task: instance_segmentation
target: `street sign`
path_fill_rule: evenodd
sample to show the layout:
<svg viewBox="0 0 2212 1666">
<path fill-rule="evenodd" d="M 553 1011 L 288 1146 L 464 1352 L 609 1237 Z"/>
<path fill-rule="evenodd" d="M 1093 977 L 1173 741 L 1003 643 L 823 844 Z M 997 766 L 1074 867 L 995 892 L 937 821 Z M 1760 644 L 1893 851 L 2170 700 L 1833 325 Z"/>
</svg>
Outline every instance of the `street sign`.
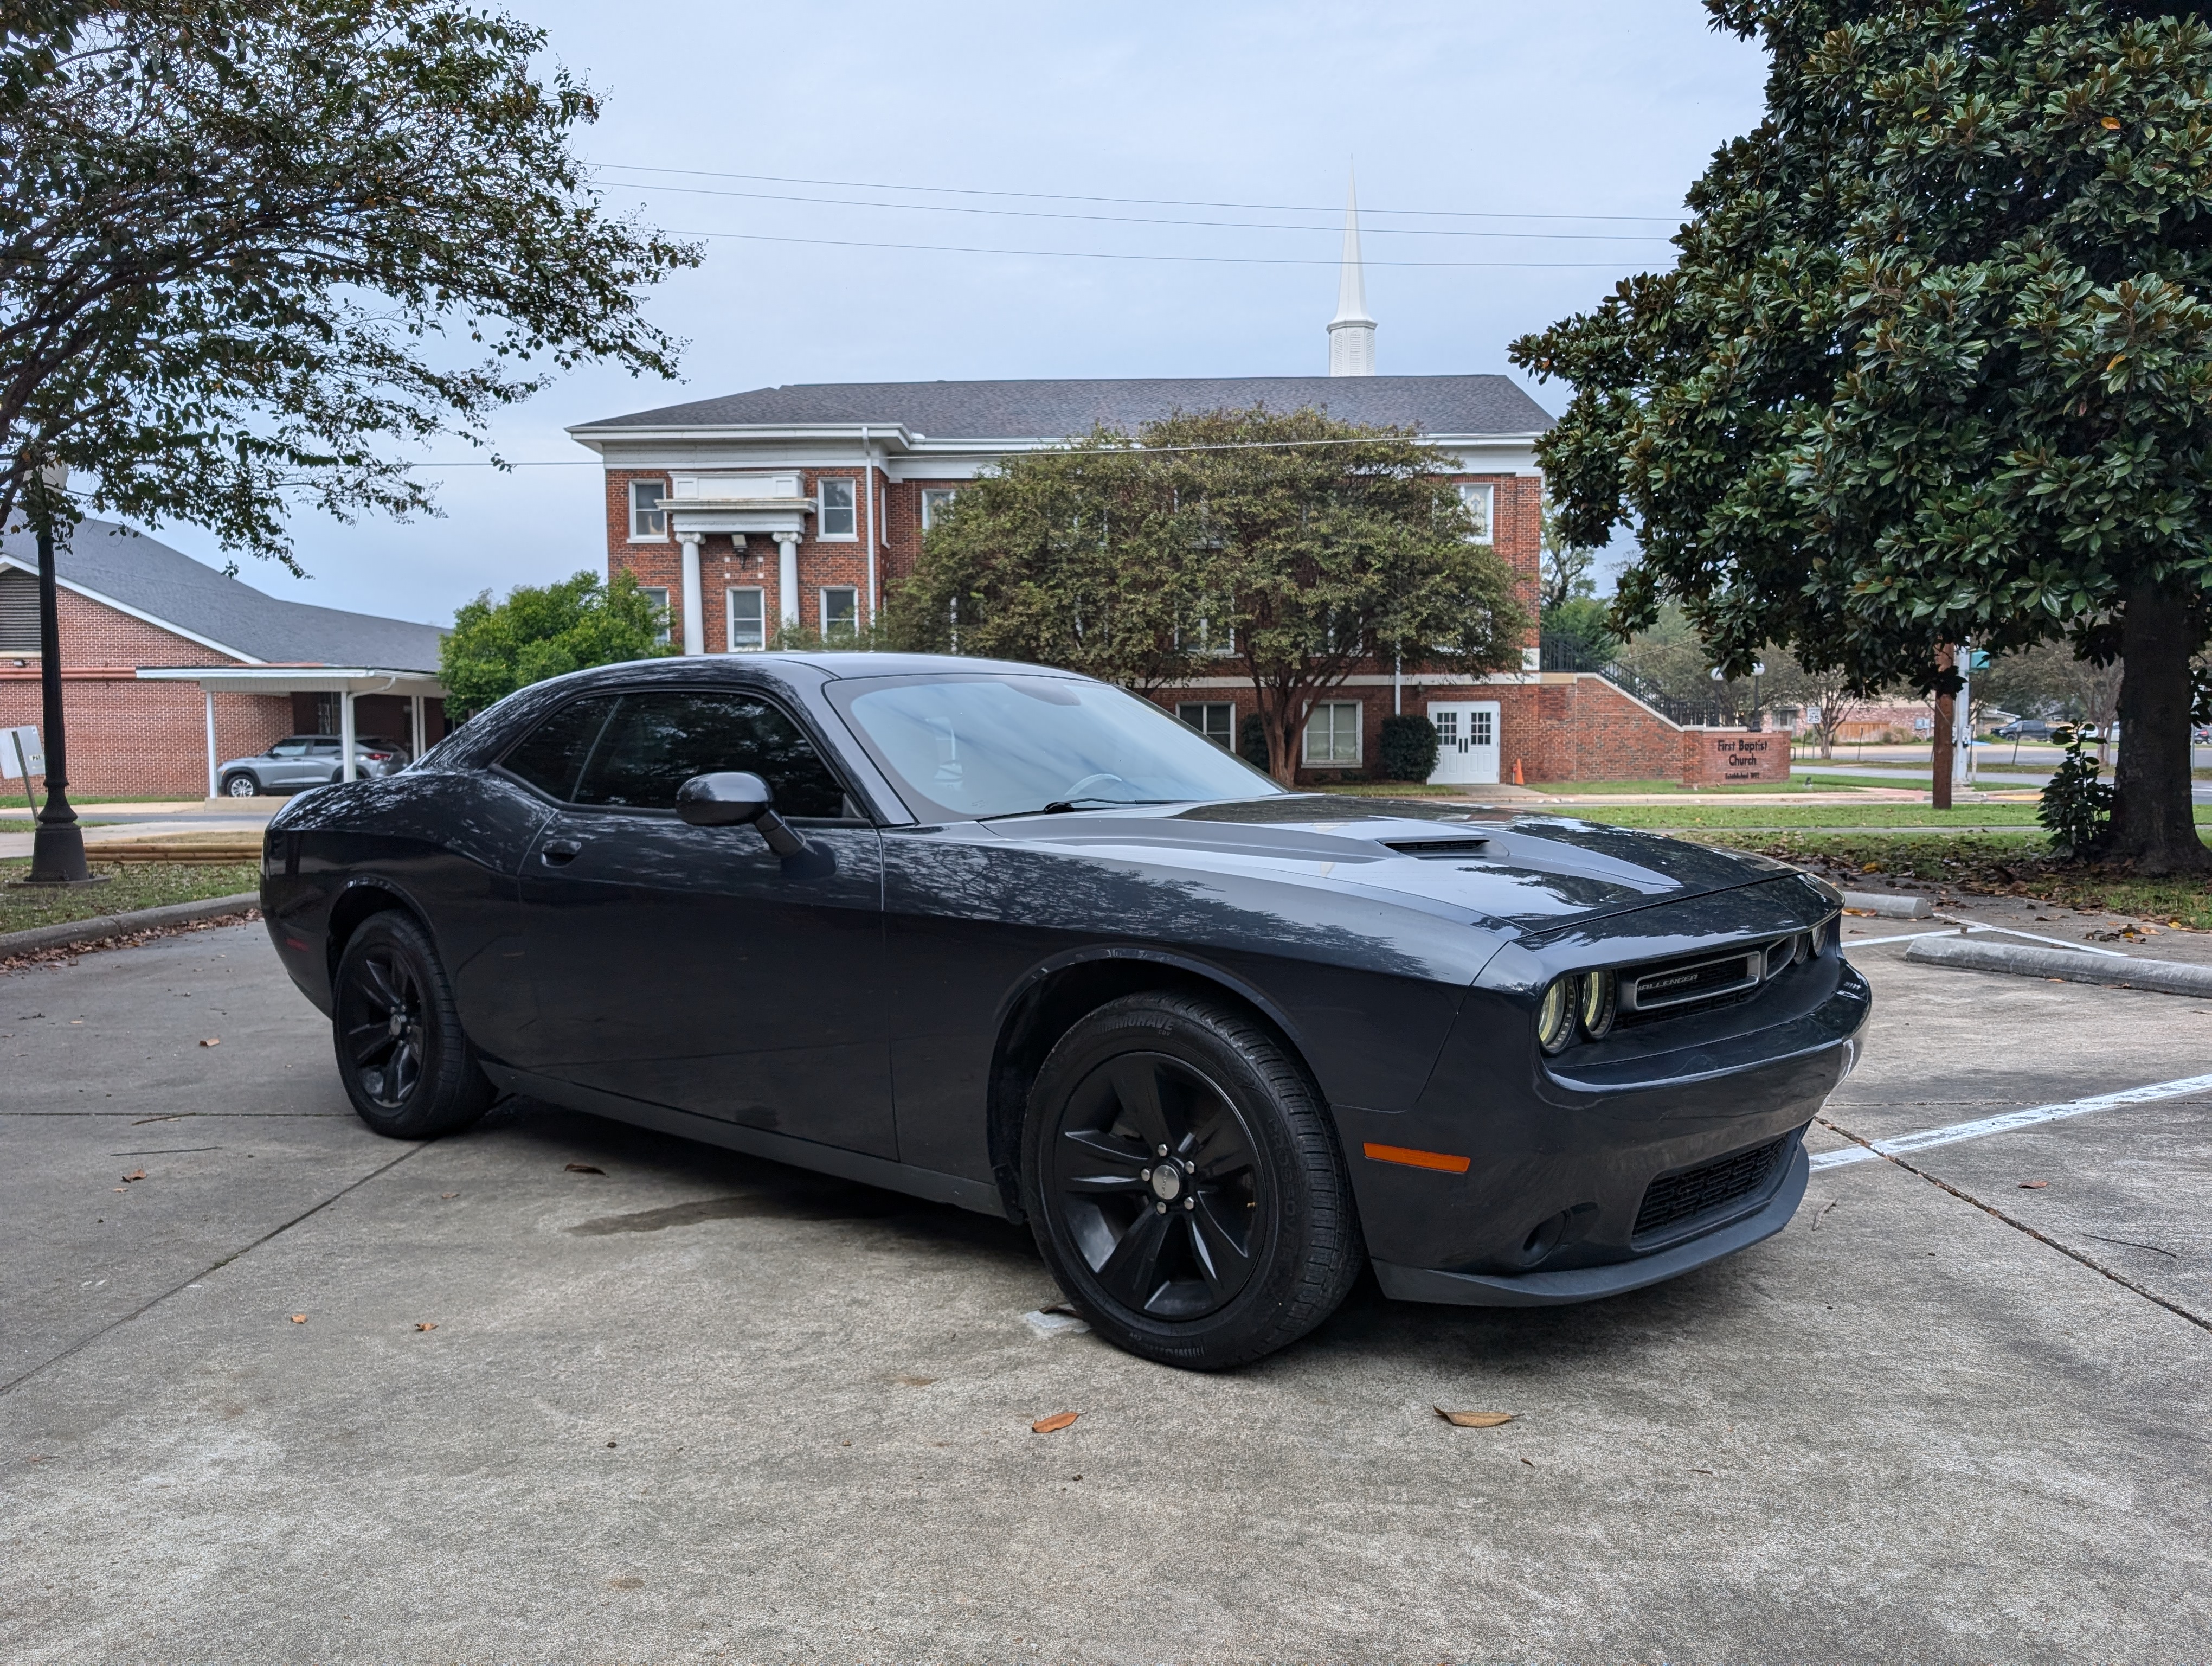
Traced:
<svg viewBox="0 0 2212 1666">
<path fill-rule="evenodd" d="M 33 724 L 0 731 L 0 778 L 15 779 L 45 773 L 46 762 L 38 727 Z"/>
</svg>

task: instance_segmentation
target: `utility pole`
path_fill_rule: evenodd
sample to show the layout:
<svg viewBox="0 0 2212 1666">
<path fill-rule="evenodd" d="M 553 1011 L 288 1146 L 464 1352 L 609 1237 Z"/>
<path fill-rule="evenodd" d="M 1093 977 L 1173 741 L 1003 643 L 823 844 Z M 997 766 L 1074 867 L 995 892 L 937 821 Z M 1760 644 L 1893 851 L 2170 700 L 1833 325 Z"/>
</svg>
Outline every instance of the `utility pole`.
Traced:
<svg viewBox="0 0 2212 1666">
<path fill-rule="evenodd" d="M 1943 690 L 1939 682 L 1931 736 L 1931 800 L 1934 808 L 1945 811 L 1952 807 L 1955 753 L 1956 696 Z M 1954 669 L 1954 650 L 1947 645 L 1937 647 L 1936 656 L 1939 676 Z"/>
<path fill-rule="evenodd" d="M 41 469 L 24 478 L 26 505 L 35 534 L 39 567 L 39 596 L 46 803 L 38 817 L 29 873 L 23 884 L 39 885 L 79 885 L 100 883 L 88 874 L 81 826 L 66 795 L 65 732 L 58 611 L 58 589 L 53 532 L 53 497 L 66 487 L 67 470 L 58 465 Z"/>
</svg>

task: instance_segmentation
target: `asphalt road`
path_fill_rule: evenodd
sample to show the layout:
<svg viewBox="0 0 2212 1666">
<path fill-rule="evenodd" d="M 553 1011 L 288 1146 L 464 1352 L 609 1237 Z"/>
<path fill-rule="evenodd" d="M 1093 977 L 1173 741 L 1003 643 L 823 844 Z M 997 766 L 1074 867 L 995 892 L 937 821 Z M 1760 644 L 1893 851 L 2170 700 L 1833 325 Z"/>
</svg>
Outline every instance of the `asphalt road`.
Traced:
<svg viewBox="0 0 2212 1666">
<path fill-rule="evenodd" d="M 1824 1170 L 1781 1237 L 1669 1286 L 1552 1312 L 1486 1312 L 1389 1304 L 1368 1286 L 1310 1342 L 1244 1373 L 1209 1378 L 1160 1369 L 1027 1317 L 1057 1298 L 1020 1230 L 528 1104 L 507 1104 L 466 1137 L 417 1147 L 377 1140 L 345 1111 L 319 1023 L 250 927 L 212 931 L 0 978 L 0 1657 L 12 1663 L 659 1662 L 712 1660 L 2006 1662 L 2201 1659 L 2212 1627 L 2212 1093 L 2200 1092 L 1920 1152 Z M 1875 1139 L 2212 1070 L 2212 1002 L 1919 967 L 1861 946 L 1881 998 L 1873 1047 L 1830 1114 Z M 1486 1432 L 1446 1426 L 1435 1406 L 1514 1413 Z M 2146 951 L 2203 958 L 2199 939 L 2172 936 Z M 1049 1436 L 1029 1426 L 1061 1410 L 1081 1419 Z"/>
</svg>

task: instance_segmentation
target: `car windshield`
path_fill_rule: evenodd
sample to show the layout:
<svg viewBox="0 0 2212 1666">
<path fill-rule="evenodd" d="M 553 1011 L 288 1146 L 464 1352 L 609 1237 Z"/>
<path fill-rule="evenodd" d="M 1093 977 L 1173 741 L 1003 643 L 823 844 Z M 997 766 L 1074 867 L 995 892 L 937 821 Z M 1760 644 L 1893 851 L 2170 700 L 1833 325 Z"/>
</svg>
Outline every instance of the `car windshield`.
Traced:
<svg viewBox="0 0 2212 1666">
<path fill-rule="evenodd" d="M 1108 685 L 1042 676 L 979 674 L 936 678 L 857 679 L 831 685 L 830 695 L 869 751 L 917 814 L 948 819 L 972 819 L 1127 804 L 1241 800 L 1281 793 L 1281 787 L 1156 705 Z"/>
</svg>

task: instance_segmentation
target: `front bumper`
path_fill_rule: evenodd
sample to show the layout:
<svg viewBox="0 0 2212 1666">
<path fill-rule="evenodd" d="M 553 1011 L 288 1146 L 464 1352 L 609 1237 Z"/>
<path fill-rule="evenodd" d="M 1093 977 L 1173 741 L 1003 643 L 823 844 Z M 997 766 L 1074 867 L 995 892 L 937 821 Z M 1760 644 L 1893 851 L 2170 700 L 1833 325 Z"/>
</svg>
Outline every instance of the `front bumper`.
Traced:
<svg viewBox="0 0 2212 1666">
<path fill-rule="evenodd" d="M 1807 1188 L 1809 1161 L 1801 1142 L 1795 1145 L 1779 1184 L 1765 1202 L 1751 1213 L 1667 1249 L 1627 1261 L 1569 1269 L 1511 1274 L 1473 1274 L 1401 1266 L 1378 1261 L 1372 1264 L 1385 1296 L 1400 1300 L 1486 1307 L 1530 1307 L 1562 1305 L 1621 1294 L 1671 1279 L 1778 1234 L 1794 1215 Z"/>
</svg>

